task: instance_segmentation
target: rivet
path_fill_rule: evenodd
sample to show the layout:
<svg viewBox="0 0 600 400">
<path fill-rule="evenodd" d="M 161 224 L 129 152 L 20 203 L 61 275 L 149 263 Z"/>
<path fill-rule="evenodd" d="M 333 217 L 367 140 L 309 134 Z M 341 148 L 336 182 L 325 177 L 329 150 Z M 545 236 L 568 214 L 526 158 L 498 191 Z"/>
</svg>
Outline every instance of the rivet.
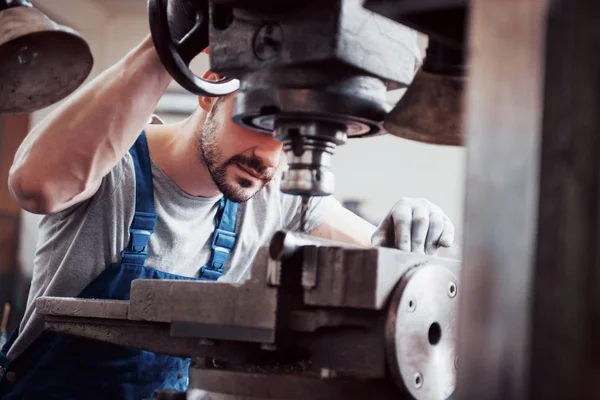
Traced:
<svg viewBox="0 0 600 400">
<path fill-rule="evenodd" d="M 275 351 L 277 350 L 277 346 L 274 344 L 266 343 L 262 343 L 260 346 L 261 350 L 266 351 Z"/>
<path fill-rule="evenodd" d="M 416 372 L 414 376 L 414 384 L 416 389 L 420 389 L 422 387 L 423 383 L 423 377 L 421 373 L 417 372 Z"/>
<path fill-rule="evenodd" d="M 320 374 L 322 379 L 335 378 L 337 374 L 336 375 L 336 371 L 328 368 L 321 368 Z"/>
<path fill-rule="evenodd" d="M 415 311 L 416 307 L 416 300 L 414 297 L 410 297 L 409 299 L 408 297 L 407 305 L 408 311 L 411 312 Z"/>
<path fill-rule="evenodd" d="M 6 373 L 6 380 L 10 382 L 15 382 L 17 377 L 15 372 L 11 371 L 10 371 Z"/>
<path fill-rule="evenodd" d="M 456 296 L 457 292 L 457 287 L 455 283 L 454 282 L 450 282 L 448 286 L 448 293 L 449 297 L 453 298 Z"/>
</svg>

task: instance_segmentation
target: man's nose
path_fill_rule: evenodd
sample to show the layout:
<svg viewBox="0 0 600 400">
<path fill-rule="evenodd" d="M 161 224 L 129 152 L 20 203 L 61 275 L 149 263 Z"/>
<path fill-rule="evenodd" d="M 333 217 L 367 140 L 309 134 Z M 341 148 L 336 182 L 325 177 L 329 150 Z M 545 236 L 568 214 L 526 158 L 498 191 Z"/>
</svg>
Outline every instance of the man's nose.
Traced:
<svg viewBox="0 0 600 400">
<path fill-rule="evenodd" d="M 283 144 L 280 142 L 272 138 L 267 138 L 261 141 L 260 145 L 255 148 L 254 155 L 259 158 L 267 168 L 275 168 L 279 166 Z"/>
</svg>

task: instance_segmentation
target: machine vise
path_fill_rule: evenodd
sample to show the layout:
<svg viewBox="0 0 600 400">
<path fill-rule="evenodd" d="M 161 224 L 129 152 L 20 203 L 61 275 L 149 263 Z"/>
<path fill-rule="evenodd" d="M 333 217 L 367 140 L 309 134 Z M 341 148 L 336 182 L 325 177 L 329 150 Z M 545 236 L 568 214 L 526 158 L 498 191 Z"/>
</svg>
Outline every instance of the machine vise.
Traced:
<svg viewBox="0 0 600 400">
<path fill-rule="evenodd" d="M 156 393 L 159 399 L 200 399 L 208 393 L 215 399 L 360 399 L 364 398 L 438 400 L 447 399 L 454 391 L 457 362 L 455 343 L 460 267 L 457 261 L 409 253 L 387 248 L 358 248 L 281 230 L 273 238 L 269 247 L 261 249 L 254 261 L 249 279 L 240 284 L 166 280 L 137 280 L 132 283 L 130 300 L 118 301 L 41 297 L 36 300 L 37 312 L 45 316 L 47 330 L 191 359 L 188 393 Z"/>
</svg>

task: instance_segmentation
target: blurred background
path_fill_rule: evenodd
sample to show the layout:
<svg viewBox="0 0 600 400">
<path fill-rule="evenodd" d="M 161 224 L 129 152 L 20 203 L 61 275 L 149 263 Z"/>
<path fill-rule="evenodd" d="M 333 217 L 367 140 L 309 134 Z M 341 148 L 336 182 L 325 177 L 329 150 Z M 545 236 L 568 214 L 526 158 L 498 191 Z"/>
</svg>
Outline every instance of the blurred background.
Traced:
<svg viewBox="0 0 600 400">
<path fill-rule="evenodd" d="M 440 253 L 445 257 L 461 258 L 463 228 L 464 177 L 466 154 L 465 148 L 429 145 L 388 135 L 375 138 L 349 140 L 347 144 L 338 148 L 333 160 L 333 168 L 336 178 L 335 197 L 353 211 L 377 225 L 400 197 L 424 197 L 441 207 L 455 224 L 457 232 L 455 246 Z M 0 116 L 0 243 L 0 311 L 3 315 L 0 331 L 11 331 L 20 321 L 27 297 L 37 238 L 37 226 L 40 216 L 21 211 L 11 199 L 7 187 L 7 175 L 16 149 L 28 130 L 52 111 L 54 106 L 28 115 Z M 149 33 L 145 0 L 32 0 L 34 4 L 58 23 L 67 25 L 79 31 L 90 45 L 94 59 L 94 67 L 88 79 L 92 79 L 121 58 Z M 175 122 L 187 117 L 197 106 L 196 98 L 173 83 L 157 107 L 156 114 L 167 122 Z M 200 56 L 192 63 L 192 68 L 198 75 L 208 68 L 208 57 Z M 404 91 L 400 90 L 389 93 L 389 102 L 394 105 Z M 426 48 L 426 38 L 420 37 L 421 51 Z"/>
</svg>

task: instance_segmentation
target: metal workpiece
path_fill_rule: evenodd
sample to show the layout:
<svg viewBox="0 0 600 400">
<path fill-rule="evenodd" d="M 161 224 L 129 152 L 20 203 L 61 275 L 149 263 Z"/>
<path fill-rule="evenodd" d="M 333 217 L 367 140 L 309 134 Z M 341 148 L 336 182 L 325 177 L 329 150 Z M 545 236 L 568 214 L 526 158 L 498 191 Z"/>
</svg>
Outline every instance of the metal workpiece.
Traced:
<svg viewBox="0 0 600 400">
<path fill-rule="evenodd" d="M 395 249 L 385 248 L 358 249 L 338 247 L 319 247 L 317 251 L 316 260 L 317 266 L 315 280 L 317 284 L 313 289 L 305 291 L 304 300 L 307 305 L 334 307 L 347 307 L 363 309 L 384 309 L 398 281 L 411 268 L 432 264 L 443 266 L 458 275 L 461 266 L 459 261 L 405 252 Z M 311 249 L 304 247 L 302 251 L 311 251 Z"/>
<path fill-rule="evenodd" d="M 386 346 L 390 371 L 397 385 L 403 385 L 416 398 L 424 400 L 433 400 L 446 399 L 454 392 L 457 372 L 455 363 L 456 355 L 455 351 L 458 302 L 457 298 L 458 288 L 458 277 L 448 268 L 432 264 L 410 270 L 401 280 L 395 290 L 389 306 L 386 327 Z"/>
<path fill-rule="evenodd" d="M 286 230 L 282 230 L 275 233 L 269 245 L 269 254 L 272 259 L 282 261 L 289 259 L 308 246 L 313 246 L 320 247 L 324 246 L 349 248 L 354 249 L 360 249 L 359 246 L 350 245 L 331 240 L 320 238 L 306 234 Z"/>
</svg>

